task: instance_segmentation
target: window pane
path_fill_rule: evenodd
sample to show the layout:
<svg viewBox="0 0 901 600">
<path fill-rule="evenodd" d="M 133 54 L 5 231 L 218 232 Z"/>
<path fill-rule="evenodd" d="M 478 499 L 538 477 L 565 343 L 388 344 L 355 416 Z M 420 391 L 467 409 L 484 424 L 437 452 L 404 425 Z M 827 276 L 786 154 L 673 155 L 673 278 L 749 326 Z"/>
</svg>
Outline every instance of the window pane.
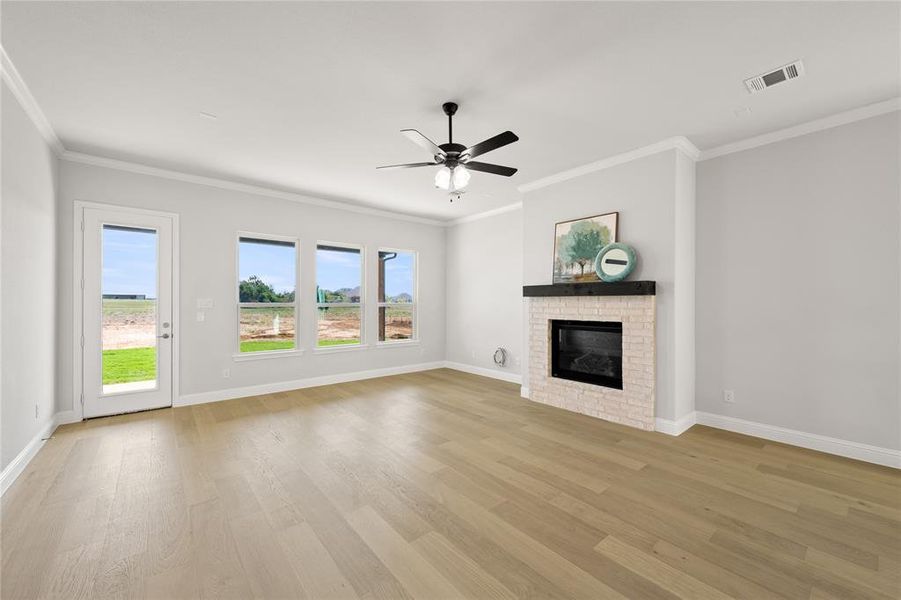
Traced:
<svg viewBox="0 0 901 600">
<path fill-rule="evenodd" d="M 359 307 L 326 307 L 318 309 L 319 316 L 318 321 L 318 347 L 360 343 L 361 321 Z"/>
<path fill-rule="evenodd" d="M 157 376 L 156 320 L 157 306 L 157 234 L 154 230 L 104 225 L 102 235 L 102 389 L 104 394 L 155 388 Z"/>
<path fill-rule="evenodd" d="M 413 339 L 413 307 L 390 306 L 388 307 L 379 307 L 379 341 L 387 341 L 406 340 Z"/>
<path fill-rule="evenodd" d="M 378 298 L 379 302 L 396 303 L 412 303 L 414 287 L 414 254 L 410 252 L 399 252 L 379 251 L 379 275 Z"/>
<path fill-rule="evenodd" d="M 295 297 L 296 281 L 295 247 L 293 242 L 287 242 L 241 237 L 239 241 L 239 302 L 293 302 Z"/>
<path fill-rule="evenodd" d="M 293 306 L 274 306 L 272 307 L 240 307 L 240 352 L 252 352 L 295 349 L 295 311 Z"/>
<path fill-rule="evenodd" d="M 357 303 L 361 301 L 361 257 L 360 250 L 330 246 L 318 245 L 317 250 L 316 266 L 317 286 L 317 303 Z"/>
</svg>

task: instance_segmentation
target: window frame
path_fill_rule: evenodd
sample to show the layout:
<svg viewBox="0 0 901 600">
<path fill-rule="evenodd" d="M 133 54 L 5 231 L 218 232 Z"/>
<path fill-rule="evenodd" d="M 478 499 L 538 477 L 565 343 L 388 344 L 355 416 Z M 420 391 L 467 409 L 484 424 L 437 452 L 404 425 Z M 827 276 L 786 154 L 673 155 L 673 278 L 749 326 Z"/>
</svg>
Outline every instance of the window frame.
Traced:
<svg viewBox="0 0 901 600">
<path fill-rule="evenodd" d="M 358 251 L 360 258 L 360 301 L 356 303 L 346 302 L 334 303 L 325 303 L 315 302 L 316 319 L 314 323 L 313 350 L 318 353 L 325 353 L 358 350 L 369 347 L 366 334 L 366 296 L 368 288 L 367 281 L 367 258 L 365 245 L 345 242 L 335 242 L 324 240 L 317 240 L 314 248 L 313 275 L 313 287 L 314 291 L 319 287 L 318 278 L 318 252 L 320 247 L 333 248 L 341 248 Z M 329 307 L 348 308 L 358 308 L 360 316 L 360 329 L 359 342 L 354 344 L 341 344 L 330 346 L 319 346 L 319 329 L 320 309 Z"/>
<path fill-rule="evenodd" d="M 405 345 L 414 345 L 419 343 L 418 311 L 419 297 L 419 254 L 416 250 L 388 247 L 378 247 L 376 254 L 376 260 L 380 260 L 379 255 L 383 252 L 411 254 L 413 258 L 413 269 L 412 302 L 406 303 L 380 302 L 376 297 L 377 313 L 379 308 L 401 307 L 410 309 L 412 313 L 412 335 L 410 339 L 402 340 L 375 340 L 378 347 L 391 347 Z M 378 285 L 378 280 L 376 284 L 376 290 Z"/>
<path fill-rule="evenodd" d="M 245 231 L 238 231 L 235 240 L 235 303 L 236 309 L 235 318 L 236 330 L 235 347 L 233 357 L 235 361 L 251 360 L 282 357 L 296 355 L 302 353 L 301 345 L 300 292 L 301 286 L 300 241 L 297 237 Z M 295 297 L 293 302 L 262 303 L 258 302 L 240 302 L 240 268 L 241 238 L 257 239 L 259 240 L 292 243 L 294 247 L 294 253 Z M 270 350 L 241 352 L 241 308 L 261 308 L 287 306 L 293 307 L 294 317 L 294 348 L 282 350 Z"/>
</svg>

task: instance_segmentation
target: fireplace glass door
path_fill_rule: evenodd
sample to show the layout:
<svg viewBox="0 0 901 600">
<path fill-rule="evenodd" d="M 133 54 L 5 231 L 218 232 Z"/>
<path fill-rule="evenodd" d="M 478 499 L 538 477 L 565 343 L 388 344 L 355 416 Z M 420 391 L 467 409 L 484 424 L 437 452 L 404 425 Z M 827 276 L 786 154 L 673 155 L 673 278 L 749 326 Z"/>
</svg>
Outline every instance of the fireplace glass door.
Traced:
<svg viewBox="0 0 901 600">
<path fill-rule="evenodd" d="M 609 322 L 566 320 L 553 320 L 551 324 L 551 376 L 618 389 L 623 389 L 622 368 L 622 322 Z"/>
</svg>

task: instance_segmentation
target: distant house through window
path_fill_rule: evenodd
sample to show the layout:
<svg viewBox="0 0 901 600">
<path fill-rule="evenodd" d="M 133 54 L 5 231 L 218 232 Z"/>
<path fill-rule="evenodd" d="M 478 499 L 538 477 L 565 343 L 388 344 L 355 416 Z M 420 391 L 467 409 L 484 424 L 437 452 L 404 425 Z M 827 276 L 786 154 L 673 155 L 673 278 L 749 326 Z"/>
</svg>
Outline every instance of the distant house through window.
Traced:
<svg viewBox="0 0 901 600">
<path fill-rule="evenodd" d="M 362 344 L 363 290 L 363 260 L 362 249 L 357 246 L 321 243 L 317 245 L 316 264 L 318 328 L 317 337 L 317 347 L 324 347 L 356 345 Z"/>
<path fill-rule="evenodd" d="M 296 298 L 297 264 L 296 241 L 274 237 L 258 237 L 240 236 L 238 252 L 238 304 L 239 352 L 244 353 L 294 350 L 297 346 L 297 321 Z"/>
<path fill-rule="evenodd" d="M 379 249 L 378 280 L 378 339 L 381 344 L 415 339 L 415 300 L 416 254 L 409 251 Z"/>
</svg>

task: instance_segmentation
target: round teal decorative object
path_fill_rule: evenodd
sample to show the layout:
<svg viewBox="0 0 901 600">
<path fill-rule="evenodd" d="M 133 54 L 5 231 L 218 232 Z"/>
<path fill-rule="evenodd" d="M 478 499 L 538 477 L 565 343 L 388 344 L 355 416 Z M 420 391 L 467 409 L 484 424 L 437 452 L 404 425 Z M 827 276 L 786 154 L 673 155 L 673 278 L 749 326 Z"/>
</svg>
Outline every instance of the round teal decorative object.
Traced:
<svg viewBox="0 0 901 600">
<path fill-rule="evenodd" d="M 636 264 L 636 255 L 634 249 L 626 244 L 618 243 L 611 243 L 602 248 L 595 259 L 594 266 L 595 272 L 602 281 L 607 282 L 615 282 L 622 281 L 631 274 Z"/>
</svg>

